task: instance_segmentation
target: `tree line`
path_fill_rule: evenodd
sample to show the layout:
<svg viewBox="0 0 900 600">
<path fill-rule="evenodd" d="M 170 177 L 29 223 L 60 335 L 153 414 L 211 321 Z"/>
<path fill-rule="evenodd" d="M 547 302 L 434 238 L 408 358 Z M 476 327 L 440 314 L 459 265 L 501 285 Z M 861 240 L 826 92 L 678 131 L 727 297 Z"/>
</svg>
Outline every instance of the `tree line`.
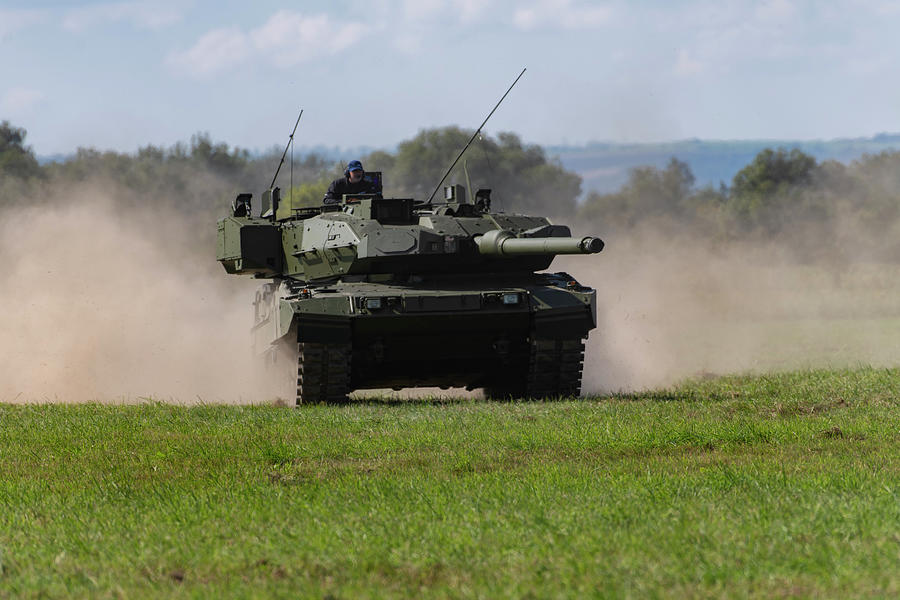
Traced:
<svg viewBox="0 0 900 600">
<path fill-rule="evenodd" d="M 797 149 L 764 149 L 735 175 L 730 185 L 696 187 L 689 166 L 673 157 L 665 168 L 641 167 L 631 170 L 626 184 L 616 192 L 608 194 L 590 193 L 578 209 L 579 221 L 603 226 L 605 230 L 620 233 L 651 225 L 675 231 L 683 231 L 712 240 L 742 239 L 761 243 L 774 241 L 793 251 L 796 257 L 802 259 L 853 257 L 900 261 L 900 156 L 900 152 L 884 152 L 863 156 L 849 164 L 833 161 L 818 162 L 815 158 Z"/>
<path fill-rule="evenodd" d="M 151 197 L 168 207 L 195 212 L 213 206 L 221 211 L 238 191 L 251 191 L 257 196 L 271 182 L 282 153 L 275 149 L 261 156 L 211 140 L 209 134 L 196 134 L 190 141 L 166 148 L 149 145 L 133 154 L 82 148 L 63 161 L 39 165 L 31 148 L 25 144 L 26 131 L 4 121 L 0 126 L 0 176 L 8 185 L 0 187 L 0 205 L 16 202 L 16 195 L 8 189 L 13 182 L 31 185 L 52 182 L 68 184 L 91 180 L 135 191 L 140 198 Z M 551 199 L 555 214 L 573 214 L 581 191 L 581 181 L 577 174 L 565 170 L 558 162 L 548 158 L 540 146 L 523 143 L 516 134 L 501 133 L 494 137 L 483 135 L 449 176 L 445 184 L 465 183 L 464 168 L 468 171 L 474 187 L 493 189 L 494 207 L 508 211 L 536 211 L 548 208 L 546 200 Z M 376 151 L 357 158 L 362 160 L 367 170 L 384 172 L 385 195 L 426 199 L 458 152 L 473 133 L 456 127 L 422 130 L 417 136 L 400 144 L 396 152 Z M 298 183 L 291 190 L 288 175 L 292 165 L 283 165 L 278 181 L 283 198 L 293 198 L 294 206 L 319 206 L 331 180 L 342 175 L 345 162 L 337 162 L 312 153 L 293 161 L 293 180 Z"/>
<path fill-rule="evenodd" d="M 581 190 L 581 177 L 563 168 L 559 162 L 548 158 L 541 146 L 526 144 L 515 134 L 502 132 L 495 137 L 483 135 L 472 146 L 462 161 L 449 174 L 444 184 L 466 184 L 466 170 L 475 189 L 483 188 L 492 189 L 493 209 L 526 212 L 550 210 L 554 215 L 570 215 L 574 213 Z M 428 200 L 452 162 L 471 137 L 474 132 L 452 126 L 422 130 L 412 139 L 401 142 L 395 152 L 379 150 L 360 157 L 367 171 L 382 171 L 386 195 Z M 338 166 L 322 173 L 319 178 L 305 182 L 282 194 L 296 206 L 319 206 L 331 179 L 341 176 L 344 166 Z M 441 199 L 441 190 L 437 190 L 436 199 Z"/>
<path fill-rule="evenodd" d="M 607 238 L 653 225 L 659 231 L 681 231 L 713 241 L 738 239 L 777 241 L 796 251 L 798 258 L 813 258 L 825 248 L 900 262 L 900 151 L 866 155 L 848 164 L 835 161 L 820 161 L 797 149 L 764 149 L 727 184 L 697 187 L 689 165 L 673 157 L 664 169 L 649 166 L 633 168 L 621 189 L 609 194 L 590 193 L 581 199 L 581 179 L 536 145 L 526 144 L 514 133 L 499 133 L 495 136 L 481 135 L 444 183 L 464 183 L 466 169 L 475 188 L 492 188 L 494 210 L 543 214 L 588 228 Z M 0 124 L 0 207 L 34 201 L 36 191 L 47 185 L 67 186 L 86 181 L 134 193 L 116 194 L 117 203 L 147 203 L 214 221 L 238 191 L 261 192 L 270 182 L 282 153 L 278 149 L 259 155 L 212 140 L 208 134 L 196 134 L 190 141 L 166 148 L 148 145 L 131 154 L 82 148 L 63 161 L 40 165 L 26 141 L 27 132 L 5 121 Z M 426 199 L 473 132 L 453 126 L 423 130 L 391 151 L 378 150 L 360 157 L 367 169 L 384 173 L 385 195 Z M 287 163 L 283 168 L 278 183 L 295 206 L 318 206 L 330 181 L 343 173 L 344 164 L 313 153 L 293 161 L 293 180 L 299 183 L 290 189 Z"/>
</svg>

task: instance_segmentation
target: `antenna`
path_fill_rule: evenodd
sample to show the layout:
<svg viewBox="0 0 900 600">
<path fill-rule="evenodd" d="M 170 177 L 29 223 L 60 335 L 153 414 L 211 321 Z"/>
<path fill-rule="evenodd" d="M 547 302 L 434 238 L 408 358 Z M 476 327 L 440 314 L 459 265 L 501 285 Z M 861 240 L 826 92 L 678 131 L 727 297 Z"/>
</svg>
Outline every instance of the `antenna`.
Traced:
<svg viewBox="0 0 900 600">
<path fill-rule="evenodd" d="M 303 109 L 301 109 L 294 127 L 291 134 L 290 134 L 288 143 L 286 146 L 272 181 L 269 187 L 271 189 L 274 185 L 281 168 L 285 160 L 288 149 L 291 145 L 293 141 L 294 135 L 296 131 L 303 113 Z"/>
<path fill-rule="evenodd" d="M 516 84 L 525 72 L 527 68 L 523 68 L 518 76 L 509 87 L 478 128 L 445 173 L 425 204 L 430 204 L 434 196 L 440 188 L 443 183 L 452 170 L 487 122 L 508 94 Z"/>
<path fill-rule="evenodd" d="M 293 199 L 293 181 L 294 159 L 294 144 L 293 135 L 292 135 L 289 142 L 290 146 L 290 181 L 289 212 L 294 208 Z"/>
</svg>

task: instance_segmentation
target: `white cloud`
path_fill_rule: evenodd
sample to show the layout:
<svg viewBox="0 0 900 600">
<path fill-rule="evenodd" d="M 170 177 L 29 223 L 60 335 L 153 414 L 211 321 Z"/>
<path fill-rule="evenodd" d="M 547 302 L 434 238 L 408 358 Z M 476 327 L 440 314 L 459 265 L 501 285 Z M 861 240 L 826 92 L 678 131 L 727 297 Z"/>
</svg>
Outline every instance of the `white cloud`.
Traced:
<svg viewBox="0 0 900 600">
<path fill-rule="evenodd" d="M 758 4 L 709 0 L 700 1 L 679 7 L 665 6 L 648 12 L 645 21 L 651 25 L 645 29 L 653 32 L 661 39 L 673 40 L 680 49 L 670 73 L 681 77 L 701 74 L 719 77 L 731 73 L 761 69 L 763 65 L 775 63 L 783 65 L 805 61 L 817 56 L 822 57 L 831 38 L 815 35 L 814 29 L 818 14 L 805 14 L 799 19 L 797 6 L 786 0 L 771 0 Z"/>
<path fill-rule="evenodd" d="M 900 1 L 896 0 L 850 0 L 849 6 L 841 6 L 840 8 L 845 11 L 866 11 L 876 15 L 887 16 L 895 15 L 900 12 Z"/>
<path fill-rule="evenodd" d="M 46 11 L 41 10 L 19 9 L 12 9 L 8 10 L 0 10 L 0 42 L 10 35 L 18 31 L 41 23 L 46 19 L 47 15 Z"/>
<path fill-rule="evenodd" d="M 426 40 L 426 36 L 424 31 L 417 31 L 415 32 L 401 32 L 392 36 L 391 43 L 394 48 L 408 55 L 414 55 L 422 51 Z"/>
<path fill-rule="evenodd" d="M 63 27 L 70 31 L 80 32 L 96 26 L 100 26 L 123 22 L 129 23 L 137 28 L 155 30 L 179 22 L 183 17 L 180 9 L 174 4 L 169 5 L 164 3 L 140 1 L 91 4 L 68 11 L 63 20 Z"/>
<path fill-rule="evenodd" d="M 764 21 L 783 22 L 792 18 L 796 11 L 795 7 L 790 0 L 766 0 L 758 5 L 755 11 L 758 18 Z"/>
<path fill-rule="evenodd" d="M 166 61 L 172 66 L 196 76 L 207 76 L 248 61 L 267 61 L 280 68 L 287 68 L 319 56 L 336 54 L 358 43 L 371 29 L 360 22 L 339 22 L 324 14 L 310 16 L 287 10 L 280 10 L 273 15 L 261 26 L 246 32 L 236 28 L 213 30 L 200 37 L 194 45 L 187 50 L 170 54 Z"/>
<path fill-rule="evenodd" d="M 10 89 L 0 97 L 0 111 L 15 116 L 19 116 L 29 112 L 32 108 L 43 100 L 45 96 L 41 91 L 23 87 L 15 87 Z"/>
<path fill-rule="evenodd" d="M 894 72 L 894 67 L 895 63 L 893 57 L 876 54 L 870 55 L 854 56 L 845 58 L 844 63 L 844 70 L 856 76 L 870 77 L 882 74 L 888 76 Z"/>
<path fill-rule="evenodd" d="M 169 64 L 180 68 L 195 76 L 206 76 L 236 65 L 240 64 L 249 58 L 252 53 L 252 47 L 248 36 L 236 28 L 212 30 L 199 38 L 197 42 L 189 49 L 183 52 L 171 54 L 168 59 Z"/>
<path fill-rule="evenodd" d="M 539 0 L 527 7 L 518 9 L 513 13 L 513 22 L 516 27 L 523 30 L 530 30 L 542 28 L 559 28 L 568 30 L 581 29 L 594 29 L 605 25 L 609 22 L 612 15 L 612 9 L 608 6 L 592 6 L 582 3 L 574 3 L 570 0 Z"/>
<path fill-rule="evenodd" d="M 422 0 L 401 0 L 400 21 L 404 27 L 415 23 L 420 24 L 424 22 L 459 23 L 472 23 L 482 18 L 491 6 L 497 3 L 491 0 Z M 390 13 L 397 13 L 396 7 L 388 5 L 386 10 Z"/>
<path fill-rule="evenodd" d="M 257 52 L 268 57 L 279 67 L 289 67 L 323 54 L 335 54 L 356 44 L 366 33 L 368 28 L 357 22 L 344 23 L 336 22 L 326 14 L 307 16 L 287 10 L 281 10 L 276 13 L 262 26 L 250 32 L 249 36 Z"/>
<path fill-rule="evenodd" d="M 389 38 L 393 47 L 407 54 L 419 53 L 428 40 L 452 27 L 460 25 L 470 26 L 483 24 L 489 20 L 504 22 L 497 14 L 488 15 L 488 9 L 496 3 L 490 0 L 402 0 L 398 11 L 395 6 L 383 4 L 382 27 L 391 31 Z"/>
<path fill-rule="evenodd" d="M 490 0 L 454 0 L 454 7 L 458 14 L 461 22 L 467 24 L 473 23 L 479 20 L 485 13 L 491 4 Z"/>
<path fill-rule="evenodd" d="M 411 21 L 419 21 L 431 19 L 441 13 L 445 7 L 445 3 L 441 0 L 403 0 L 403 14 L 404 20 Z"/>
<path fill-rule="evenodd" d="M 693 58 L 687 50 L 681 49 L 679 52 L 677 60 L 674 68 L 674 72 L 676 75 L 685 77 L 695 75 L 703 71 L 703 64 L 699 61 Z"/>
</svg>

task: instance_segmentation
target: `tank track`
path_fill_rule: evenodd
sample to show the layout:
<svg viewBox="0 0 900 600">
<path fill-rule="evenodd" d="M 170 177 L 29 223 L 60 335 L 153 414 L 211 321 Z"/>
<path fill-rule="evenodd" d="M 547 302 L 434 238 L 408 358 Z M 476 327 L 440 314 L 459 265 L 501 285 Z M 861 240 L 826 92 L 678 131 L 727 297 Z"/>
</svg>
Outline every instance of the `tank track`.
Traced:
<svg viewBox="0 0 900 600">
<path fill-rule="evenodd" d="M 556 340 L 536 339 L 532 340 L 526 392 L 527 397 L 541 398 L 563 396 L 576 396 L 580 393 L 585 345 L 581 338 Z"/>
<path fill-rule="evenodd" d="M 561 339 L 532 338 L 506 372 L 506 377 L 485 388 L 485 396 L 495 399 L 545 399 L 573 397 L 580 394 L 585 344 L 583 338 Z M 350 392 L 352 344 L 300 342 L 296 346 L 296 393 L 295 404 L 346 404 Z"/>
<path fill-rule="evenodd" d="M 499 399 L 540 399 L 578 396 L 580 392 L 582 375 L 585 343 L 582 338 L 566 339 L 553 339 L 531 338 L 529 345 L 529 353 L 521 358 L 520 366 L 511 370 L 511 377 L 485 389 L 485 395 L 490 398 Z"/>
<path fill-rule="evenodd" d="M 351 365 L 351 344 L 298 342 L 298 351 L 296 390 L 296 404 L 323 403 L 346 403 L 350 389 Z"/>
</svg>

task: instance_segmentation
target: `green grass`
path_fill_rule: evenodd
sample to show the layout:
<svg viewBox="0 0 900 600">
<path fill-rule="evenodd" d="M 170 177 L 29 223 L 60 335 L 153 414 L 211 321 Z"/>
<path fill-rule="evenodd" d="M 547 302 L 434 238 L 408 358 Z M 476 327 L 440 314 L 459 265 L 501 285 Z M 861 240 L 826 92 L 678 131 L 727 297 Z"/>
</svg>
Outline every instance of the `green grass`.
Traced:
<svg viewBox="0 0 900 600">
<path fill-rule="evenodd" d="M 75 405 L 0 405 L 0 597 L 201 597 L 230 596 L 333 597 L 883 597 L 900 595 L 900 370 L 858 369 L 702 380 L 651 393 L 548 403 L 410 402 L 290 409 L 269 406 Z"/>
</svg>

